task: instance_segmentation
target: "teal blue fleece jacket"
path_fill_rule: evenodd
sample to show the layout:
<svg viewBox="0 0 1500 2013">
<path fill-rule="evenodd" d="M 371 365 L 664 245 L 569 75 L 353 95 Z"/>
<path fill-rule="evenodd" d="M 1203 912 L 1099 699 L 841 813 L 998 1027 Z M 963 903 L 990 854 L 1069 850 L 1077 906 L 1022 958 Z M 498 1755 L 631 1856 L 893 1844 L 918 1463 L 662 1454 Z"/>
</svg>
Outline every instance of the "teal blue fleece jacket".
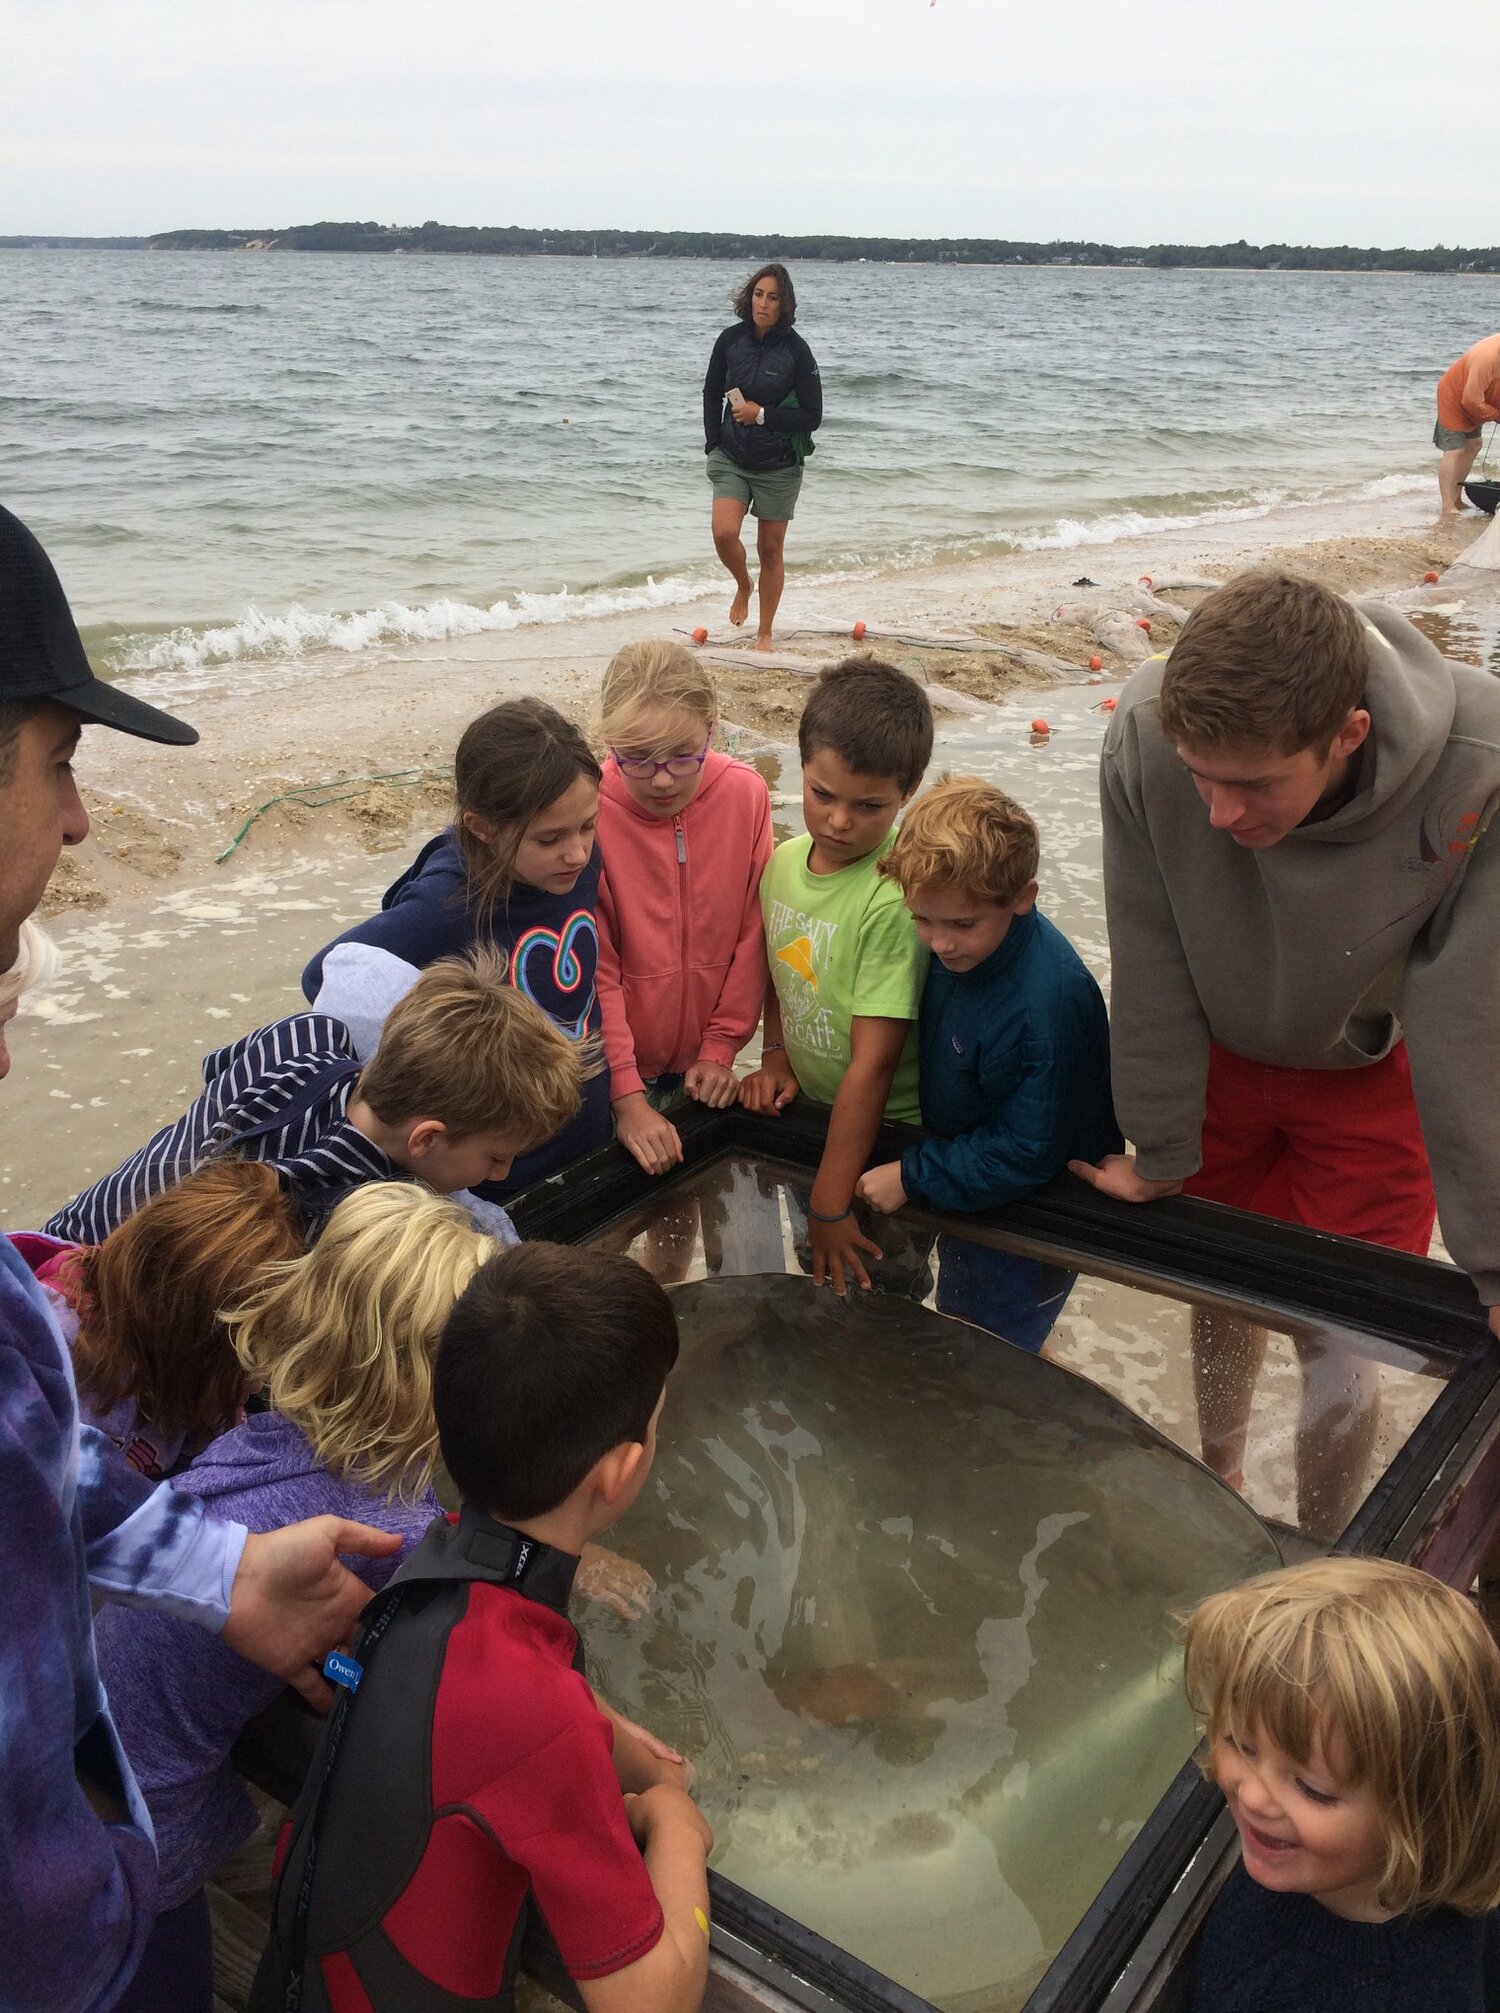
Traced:
<svg viewBox="0 0 1500 2013">
<path fill-rule="evenodd" d="M 935 958 L 930 963 L 919 1014 L 920 1099 L 923 1122 L 936 1136 L 906 1150 L 900 1161 L 907 1196 L 942 1210 L 970 1211 L 998 1206 L 1044 1184 L 1062 1172 L 1071 1157 L 1094 1161 L 1123 1147 L 1111 1099 L 1107 1013 L 1099 987 L 1065 936 L 1036 909 L 1015 918 L 998 948 L 971 972 L 951 973 Z"/>
</svg>

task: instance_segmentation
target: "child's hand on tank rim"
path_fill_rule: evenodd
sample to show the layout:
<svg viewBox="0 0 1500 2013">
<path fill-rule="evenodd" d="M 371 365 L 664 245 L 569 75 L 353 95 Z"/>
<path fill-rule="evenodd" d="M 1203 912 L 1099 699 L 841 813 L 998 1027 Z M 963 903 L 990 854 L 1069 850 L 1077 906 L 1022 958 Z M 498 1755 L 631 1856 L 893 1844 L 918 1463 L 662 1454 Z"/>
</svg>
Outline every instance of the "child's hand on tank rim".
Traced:
<svg viewBox="0 0 1500 2013">
<path fill-rule="evenodd" d="M 629 1152 L 647 1174 L 655 1176 L 664 1173 L 683 1160 L 681 1138 L 671 1122 L 653 1108 L 643 1091 L 629 1094 L 613 1103 L 617 1142 Z"/>
<path fill-rule="evenodd" d="M 684 1088 L 688 1095 L 712 1109 L 727 1109 L 739 1099 L 740 1083 L 732 1068 L 700 1057 L 684 1073 Z"/>
<path fill-rule="evenodd" d="M 906 1205 L 909 1199 L 903 1184 L 901 1162 L 897 1160 L 868 1169 L 859 1179 L 855 1188 L 856 1197 L 881 1214 L 890 1214 Z"/>
<path fill-rule="evenodd" d="M 799 1094 L 800 1085 L 783 1054 L 770 1061 L 763 1061 L 760 1067 L 741 1081 L 739 1087 L 739 1098 L 742 1105 L 754 1114 L 778 1116 Z"/>
</svg>

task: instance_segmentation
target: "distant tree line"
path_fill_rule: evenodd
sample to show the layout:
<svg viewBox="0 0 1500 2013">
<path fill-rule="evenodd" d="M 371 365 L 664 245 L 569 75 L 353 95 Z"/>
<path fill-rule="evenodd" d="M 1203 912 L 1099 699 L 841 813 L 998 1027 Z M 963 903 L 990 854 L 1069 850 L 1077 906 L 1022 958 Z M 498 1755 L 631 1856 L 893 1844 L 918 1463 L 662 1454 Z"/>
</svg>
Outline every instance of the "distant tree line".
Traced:
<svg viewBox="0 0 1500 2013">
<path fill-rule="evenodd" d="M 149 247 L 149 239 L 143 236 L 89 237 L 32 234 L 28 235 L 0 235 L 0 249 L 80 249 L 143 250 Z"/>
<path fill-rule="evenodd" d="M 169 231 L 144 238 L 89 238 L 40 235 L 0 237 L 0 247 L 184 250 L 241 250 L 636 258 L 713 258 L 748 263 L 765 258 L 805 261 L 986 265 L 1303 270 L 1500 273 L 1500 247 L 1324 247 L 1250 243 L 1121 245 L 1091 241 L 1024 241 L 990 238 L 884 238 L 821 234 L 755 236 L 741 233 L 559 230 L 445 225 L 431 220 L 417 227 L 370 222 L 324 222 L 279 228 Z"/>
<path fill-rule="evenodd" d="M 970 265 L 1062 265 L 1425 272 L 1500 272 L 1500 248 L 1434 247 L 1426 249 L 1234 243 L 1132 246 L 1086 241 L 1034 242 L 987 238 L 880 238 L 818 234 L 754 236 L 740 233 L 555 230 L 444 225 L 431 220 L 419 226 L 384 225 L 374 222 L 330 222 L 253 230 L 179 230 L 151 236 L 149 248 L 169 250 L 233 250 L 252 246 L 291 251 L 684 258 L 817 260 Z"/>
</svg>

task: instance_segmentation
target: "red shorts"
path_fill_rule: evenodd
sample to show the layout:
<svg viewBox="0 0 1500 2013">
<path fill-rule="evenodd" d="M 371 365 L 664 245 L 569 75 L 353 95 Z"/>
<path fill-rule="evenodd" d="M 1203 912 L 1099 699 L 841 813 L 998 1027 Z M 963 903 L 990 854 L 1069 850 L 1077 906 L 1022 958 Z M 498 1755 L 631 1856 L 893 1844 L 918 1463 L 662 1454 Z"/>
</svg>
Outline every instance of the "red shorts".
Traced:
<svg viewBox="0 0 1500 2013">
<path fill-rule="evenodd" d="M 1404 1045 L 1399 1044 L 1380 1062 L 1348 1070 L 1297 1069 L 1250 1061 L 1211 1043 L 1200 1171 L 1184 1184 L 1184 1193 L 1267 1216 L 1426 1256 L 1435 1226 L 1435 1198 Z"/>
</svg>

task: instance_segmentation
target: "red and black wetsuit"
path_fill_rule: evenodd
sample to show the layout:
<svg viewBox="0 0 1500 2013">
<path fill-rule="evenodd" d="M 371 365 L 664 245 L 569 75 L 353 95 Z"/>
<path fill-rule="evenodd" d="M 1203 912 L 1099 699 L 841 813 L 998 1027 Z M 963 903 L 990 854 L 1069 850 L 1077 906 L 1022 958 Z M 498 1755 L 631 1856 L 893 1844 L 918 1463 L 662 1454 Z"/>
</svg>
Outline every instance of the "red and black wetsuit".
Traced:
<svg viewBox="0 0 1500 2013">
<path fill-rule="evenodd" d="M 663 1916 L 629 1828 L 611 1758 L 612 1734 L 581 1674 L 578 1638 L 564 1611 L 577 1561 L 469 1508 L 456 1523 L 438 1520 L 387 1589 L 368 1609 L 355 1654 L 365 1669 L 357 1691 L 337 1705 L 296 1808 L 275 1903 L 272 1934 L 250 1998 L 251 2013 L 498 2013 L 511 2007 L 523 1939 L 544 1926 L 572 1979 L 604 1977 L 646 1955 L 662 1935 Z"/>
</svg>

